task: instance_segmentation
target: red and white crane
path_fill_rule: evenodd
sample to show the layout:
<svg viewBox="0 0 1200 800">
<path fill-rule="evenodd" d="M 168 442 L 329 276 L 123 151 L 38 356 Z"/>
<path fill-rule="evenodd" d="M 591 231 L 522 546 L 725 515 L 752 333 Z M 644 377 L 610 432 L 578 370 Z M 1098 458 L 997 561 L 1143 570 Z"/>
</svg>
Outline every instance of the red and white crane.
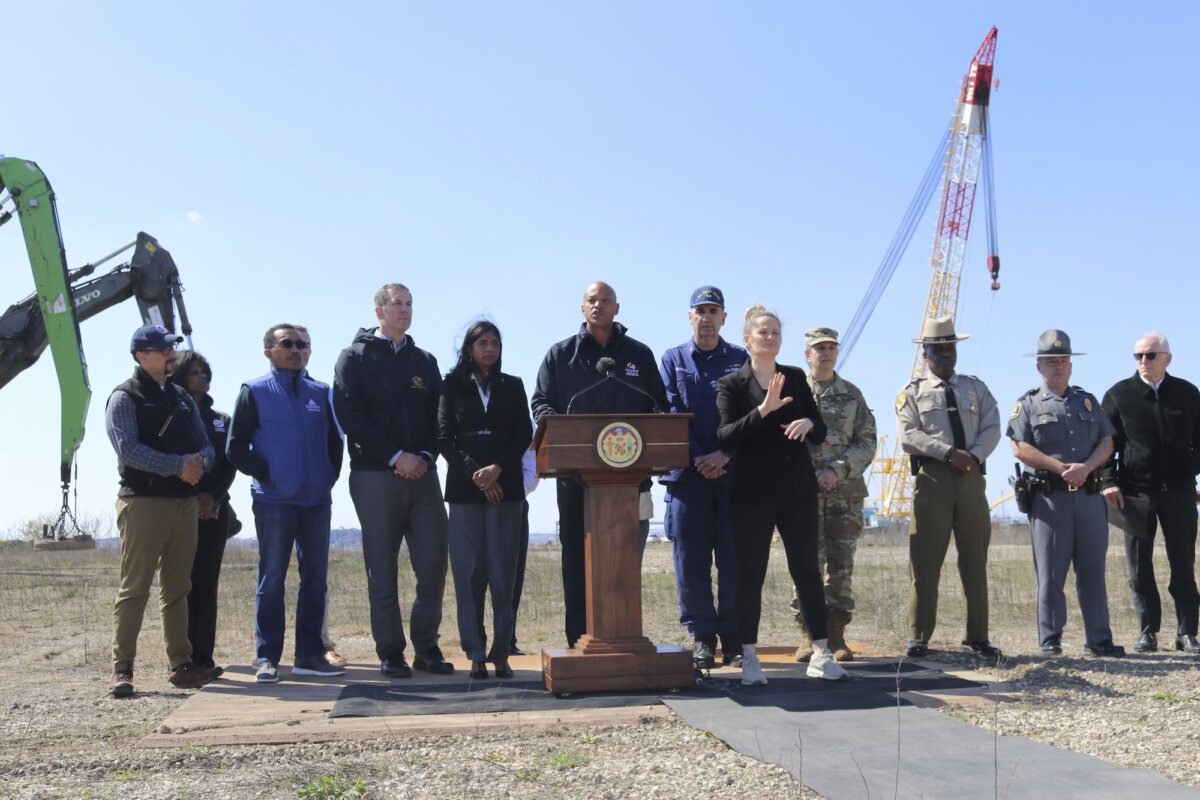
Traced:
<svg viewBox="0 0 1200 800">
<path fill-rule="evenodd" d="M 997 245 L 989 118 L 989 104 L 992 88 L 997 29 L 993 26 L 978 49 L 964 78 L 954 115 L 921 184 L 865 296 L 848 327 L 841 346 L 841 367 L 844 365 L 899 262 L 934 192 L 938 171 L 941 175 L 941 201 L 930 261 L 933 274 L 921 322 L 945 316 L 956 317 L 962 271 L 965 260 L 977 189 L 981 183 L 986 197 L 987 265 L 993 290 L 999 289 L 1000 262 Z M 908 457 L 896 442 L 889 451 L 887 437 L 881 437 L 872 477 L 879 479 L 880 491 L 878 513 L 883 517 L 912 519 L 912 482 Z M 923 376 L 926 369 L 922 348 L 917 346 L 911 370 L 911 380 Z"/>
</svg>

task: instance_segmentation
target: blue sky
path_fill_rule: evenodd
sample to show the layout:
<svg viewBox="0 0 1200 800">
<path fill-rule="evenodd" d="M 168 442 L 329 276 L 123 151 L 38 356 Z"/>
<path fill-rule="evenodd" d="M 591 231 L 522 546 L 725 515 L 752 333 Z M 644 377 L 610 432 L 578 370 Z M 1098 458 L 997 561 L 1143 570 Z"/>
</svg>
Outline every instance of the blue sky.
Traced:
<svg viewBox="0 0 1200 800">
<path fill-rule="evenodd" d="M 282 319 L 307 324 L 315 338 L 311 372 L 328 381 L 339 349 L 373 319 L 371 296 L 382 283 L 401 280 L 414 290 L 414 339 L 448 368 L 463 329 L 481 313 L 496 319 L 505 336 L 504 366 L 531 386 L 546 348 L 577 330 L 581 291 L 600 278 L 618 289 L 623 324 L 658 353 L 687 339 L 686 305 L 691 289 L 710 282 L 724 289 L 731 311 L 727 338 L 740 339 L 740 310 L 755 301 L 777 308 L 785 323 L 783 361 L 802 364 L 802 331 L 818 323 L 845 330 L 952 112 L 962 73 L 991 25 L 1000 28 L 992 107 L 1003 289 L 988 290 L 982 223 L 977 227 L 964 272 L 958 327 L 973 337 L 960 346 L 959 369 L 985 379 L 1004 411 L 1038 380 L 1029 353 L 1043 328 L 1063 327 L 1087 356 L 1077 360 L 1074 381 L 1096 393 L 1133 372 L 1131 345 L 1145 329 L 1161 328 L 1175 345 L 1174 373 L 1193 380 L 1198 326 L 1192 300 L 1197 178 L 1195 93 L 1188 57 L 1199 12 L 1185 3 L 1131 8 L 1113 3 L 660 3 L 262 4 L 44 3 L 6 8 L 6 73 L 0 153 L 37 160 L 53 184 L 71 266 L 98 258 L 147 230 L 172 252 L 183 276 L 196 347 L 213 361 L 217 406 L 229 410 L 241 381 L 265 372 L 261 332 Z M 0 530 L 58 508 L 58 403 L 49 356 L 0 391 L 5 476 Z M 907 376 L 929 280 L 932 208 L 854 353 L 847 376 L 863 389 L 885 432 L 894 431 L 893 399 Z M 116 461 L 102 429 L 104 399 L 133 367 L 126 348 L 138 314 L 128 302 L 82 324 L 94 398 L 78 463 L 81 514 L 111 516 Z M 16 303 L 33 289 L 16 223 L 0 229 L 0 304 Z M 532 496 L 534 531 L 554 530 L 554 492 L 547 484 Z M 335 491 L 334 526 L 357 526 L 344 475 Z M 991 462 L 991 495 L 1000 495 L 1012 463 L 1005 441 Z M 248 480 L 238 479 L 233 501 L 249 520 Z"/>
</svg>

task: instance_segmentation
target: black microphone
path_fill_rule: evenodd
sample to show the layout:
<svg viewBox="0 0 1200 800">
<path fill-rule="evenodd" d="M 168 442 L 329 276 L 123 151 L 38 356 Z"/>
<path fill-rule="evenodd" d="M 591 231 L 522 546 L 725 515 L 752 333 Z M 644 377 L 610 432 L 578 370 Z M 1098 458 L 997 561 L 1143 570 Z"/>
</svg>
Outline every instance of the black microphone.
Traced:
<svg viewBox="0 0 1200 800">
<path fill-rule="evenodd" d="M 582 389 L 574 394 L 568 403 L 565 413 L 570 414 L 575 403 L 579 398 L 612 378 L 616 365 L 615 360 L 610 357 L 602 357 L 597 362 L 595 366 L 597 371 L 604 376 L 602 379 Z"/>
<path fill-rule="evenodd" d="M 650 400 L 654 413 L 661 413 L 662 410 L 654 397 L 643 389 L 638 386 L 615 375 L 616 364 L 615 360 L 609 357 L 603 357 L 597 361 L 597 370 L 602 372 L 606 375 L 606 379 L 610 379 L 637 392 Z"/>
</svg>

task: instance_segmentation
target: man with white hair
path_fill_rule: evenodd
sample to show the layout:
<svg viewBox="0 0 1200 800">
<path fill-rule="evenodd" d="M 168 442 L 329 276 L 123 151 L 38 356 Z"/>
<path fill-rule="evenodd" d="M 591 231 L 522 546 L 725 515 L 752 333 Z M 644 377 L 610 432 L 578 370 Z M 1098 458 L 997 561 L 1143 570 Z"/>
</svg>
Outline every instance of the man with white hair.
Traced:
<svg viewBox="0 0 1200 800">
<path fill-rule="evenodd" d="M 1174 601 L 1177 623 L 1174 649 L 1200 654 L 1197 632 L 1200 602 L 1195 575 L 1195 551 L 1197 535 L 1196 475 L 1200 472 L 1200 392 L 1194 384 L 1166 373 L 1172 359 L 1169 341 L 1159 332 L 1149 332 L 1135 343 L 1136 374 L 1115 384 L 1103 397 L 1102 407 L 1116 428 L 1114 455 L 1103 472 L 1103 495 L 1125 531 L 1125 549 L 1130 588 L 1140 624 L 1140 637 L 1133 647 L 1139 652 L 1156 652 L 1161 619 L 1161 603 L 1152 564 L 1156 528 L 1161 525 L 1170 571 L 1169 591 Z"/>
</svg>

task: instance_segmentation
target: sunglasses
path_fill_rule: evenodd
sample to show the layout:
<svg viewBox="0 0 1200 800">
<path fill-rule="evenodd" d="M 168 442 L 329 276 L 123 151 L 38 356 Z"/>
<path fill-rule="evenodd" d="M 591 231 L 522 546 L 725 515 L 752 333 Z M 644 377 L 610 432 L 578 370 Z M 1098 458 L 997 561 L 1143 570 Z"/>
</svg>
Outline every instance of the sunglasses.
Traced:
<svg viewBox="0 0 1200 800">
<path fill-rule="evenodd" d="M 310 342 L 303 340 L 293 340 L 285 338 L 276 343 L 276 346 L 286 349 L 292 349 L 293 347 L 300 350 L 304 350 L 310 348 Z"/>
<path fill-rule="evenodd" d="M 1135 352 L 1133 356 L 1137 362 L 1143 359 L 1150 361 L 1154 360 L 1163 353 L 1148 351 L 1139 353 Z"/>
</svg>

